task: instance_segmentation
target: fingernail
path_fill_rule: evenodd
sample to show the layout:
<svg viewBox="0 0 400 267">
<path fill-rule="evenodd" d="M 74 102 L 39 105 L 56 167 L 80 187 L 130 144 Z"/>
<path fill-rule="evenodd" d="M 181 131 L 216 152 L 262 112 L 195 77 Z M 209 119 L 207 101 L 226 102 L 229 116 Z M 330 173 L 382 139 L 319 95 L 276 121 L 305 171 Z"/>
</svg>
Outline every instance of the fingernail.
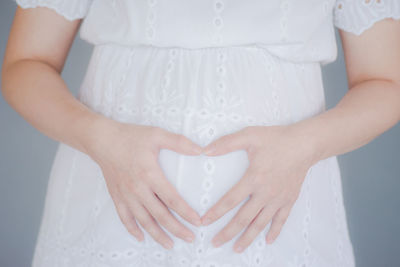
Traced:
<svg viewBox="0 0 400 267">
<path fill-rule="evenodd" d="M 194 240 L 194 237 L 189 235 L 190 236 L 186 236 L 185 239 L 186 241 L 191 242 Z"/>
<path fill-rule="evenodd" d="M 197 226 L 200 226 L 201 224 L 201 218 L 199 214 L 197 213 L 198 212 L 192 211 L 190 217 L 191 223 Z"/>
<path fill-rule="evenodd" d="M 217 240 L 213 241 L 214 248 L 215 247 L 219 247 L 221 245 L 221 241 L 220 240 Z"/>
<path fill-rule="evenodd" d="M 173 247 L 173 242 L 172 241 L 168 241 L 165 245 L 167 249 L 172 249 Z"/>
<path fill-rule="evenodd" d="M 215 151 L 215 147 L 213 146 L 211 147 L 207 147 L 209 148 L 205 149 L 204 153 L 206 154 L 210 154 L 214 152 Z"/>
<path fill-rule="evenodd" d="M 244 247 L 238 246 L 236 246 L 235 249 L 236 252 L 242 252 L 243 248 Z"/>
<path fill-rule="evenodd" d="M 201 219 L 200 218 L 196 218 L 194 221 L 196 226 L 201 226 L 202 224 Z"/>
<path fill-rule="evenodd" d="M 208 218 L 204 218 L 206 219 L 203 219 L 202 224 L 204 225 L 208 225 L 211 221 L 212 220 Z"/>
<path fill-rule="evenodd" d="M 194 146 L 193 149 L 193 151 L 197 153 L 201 153 L 203 149 L 197 146 Z"/>
<path fill-rule="evenodd" d="M 143 236 L 136 236 L 136 237 L 139 242 L 142 242 L 144 240 Z"/>
</svg>

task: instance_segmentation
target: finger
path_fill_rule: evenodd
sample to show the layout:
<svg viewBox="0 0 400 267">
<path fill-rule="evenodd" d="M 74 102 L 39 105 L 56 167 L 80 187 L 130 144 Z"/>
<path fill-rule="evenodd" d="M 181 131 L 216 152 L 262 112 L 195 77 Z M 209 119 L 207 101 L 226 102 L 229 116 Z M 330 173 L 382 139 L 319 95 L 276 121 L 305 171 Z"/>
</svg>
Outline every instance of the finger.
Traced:
<svg viewBox="0 0 400 267">
<path fill-rule="evenodd" d="M 243 149 L 247 149 L 249 142 L 249 137 L 246 131 L 244 129 L 230 134 L 224 135 L 215 140 L 202 149 L 204 153 L 209 156 L 217 156 L 221 155 L 237 150 Z"/>
<path fill-rule="evenodd" d="M 265 207 L 264 207 L 253 221 L 236 242 L 234 246 L 234 250 L 239 253 L 245 250 L 260 232 L 264 230 L 264 229 L 275 213 L 277 209 L 273 205 L 269 205 Z"/>
<path fill-rule="evenodd" d="M 150 185 L 152 190 L 153 190 L 165 205 L 175 211 L 176 213 L 187 221 L 194 225 L 199 226 L 201 225 L 200 215 L 185 201 L 177 191 L 175 187 L 165 178 L 161 170 L 156 166 L 159 178 Z"/>
<path fill-rule="evenodd" d="M 130 233 L 140 242 L 144 240 L 144 235 L 143 233 L 137 224 L 135 219 L 132 213 L 124 202 L 120 202 L 114 206 L 116 207 L 116 208 L 122 223 L 124 224 L 129 233 Z"/>
<path fill-rule="evenodd" d="M 245 176 L 241 179 L 213 206 L 202 216 L 202 225 L 206 225 L 210 224 L 215 221 L 221 217 L 226 213 L 232 209 L 245 199 L 245 198 L 249 196 L 251 192 L 251 187 L 249 182 L 248 184 L 246 177 L 253 174 L 245 174 Z"/>
<path fill-rule="evenodd" d="M 171 132 L 160 128 L 162 132 L 159 145 L 160 145 L 160 147 L 166 148 L 174 151 L 178 153 L 192 155 L 198 155 L 202 153 L 203 152 L 203 148 L 184 135 Z"/>
<path fill-rule="evenodd" d="M 266 241 L 270 244 L 276 239 L 279 234 L 289 215 L 292 207 L 292 205 L 287 205 L 279 209 L 272 219 L 271 225 L 270 229 L 269 229 L 266 237 Z"/>
<path fill-rule="evenodd" d="M 262 208 L 262 203 L 257 198 L 251 197 L 239 210 L 231 221 L 213 238 L 213 244 L 217 247 L 230 240 L 241 231 L 249 225 L 254 218 L 255 218 Z"/>
<path fill-rule="evenodd" d="M 150 235 L 153 239 L 167 249 L 173 249 L 173 241 L 158 224 L 146 208 L 140 203 L 136 200 L 132 199 L 130 201 L 130 206 L 134 212 L 134 214 L 140 224 Z"/>
<path fill-rule="evenodd" d="M 195 237 L 192 231 L 191 231 L 174 217 L 168 209 L 166 205 L 152 192 L 146 192 L 147 197 L 144 198 L 142 203 L 158 223 L 166 228 L 170 232 L 176 236 L 180 238 L 189 242 L 193 241 Z"/>
</svg>

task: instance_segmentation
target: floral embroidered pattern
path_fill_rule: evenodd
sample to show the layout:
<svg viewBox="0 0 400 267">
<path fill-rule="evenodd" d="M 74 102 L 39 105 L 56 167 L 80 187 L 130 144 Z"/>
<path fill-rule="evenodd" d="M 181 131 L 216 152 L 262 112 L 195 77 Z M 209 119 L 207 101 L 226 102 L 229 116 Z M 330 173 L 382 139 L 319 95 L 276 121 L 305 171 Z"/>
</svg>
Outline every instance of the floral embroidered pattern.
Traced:
<svg viewBox="0 0 400 267">
<path fill-rule="evenodd" d="M 271 85 L 270 96 L 265 98 L 265 104 L 263 110 L 263 116 L 264 118 L 263 125 L 282 124 L 288 123 L 291 118 L 288 108 L 280 102 L 278 83 L 277 82 L 276 77 L 278 77 L 279 67 L 278 69 L 279 64 L 274 57 L 265 55 L 267 53 L 262 53 L 264 59 L 263 61 L 265 65 L 266 72 L 268 73 L 269 80 Z"/>
<path fill-rule="evenodd" d="M 301 81 L 312 74 L 315 65 L 298 62 L 285 61 L 251 44 L 235 48 L 225 47 L 195 50 L 191 51 L 179 47 L 149 48 L 142 54 L 137 46 L 123 46 L 104 44 L 95 48 L 88 72 L 79 94 L 79 100 L 94 110 L 114 119 L 126 122 L 158 126 L 171 131 L 187 134 L 201 145 L 205 145 L 218 137 L 250 125 L 271 125 L 291 122 L 293 113 L 288 99 L 298 88 L 287 89 L 289 83 L 284 82 L 286 71 L 298 74 L 300 82 L 294 86 L 308 88 Z M 106 188 L 101 173 L 96 173 L 97 181 L 91 184 L 92 193 L 87 214 L 90 219 L 79 237 L 74 239 L 73 234 L 68 228 L 68 210 L 76 181 L 86 178 L 77 168 L 86 164 L 85 160 L 78 151 L 72 158 L 69 178 L 65 180 L 64 194 L 57 219 L 58 224 L 44 226 L 37 245 L 36 260 L 48 266 L 94 266 L 98 267 L 131 266 L 139 267 L 150 266 L 240 267 L 255 266 L 318 266 L 318 251 L 314 247 L 311 224 L 317 217 L 312 212 L 312 185 L 308 179 L 305 183 L 303 211 L 299 219 L 300 230 L 296 237 L 301 244 L 293 249 L 291 256 L 282 258 L 286 248 L 278 245 L 267 245 L 265 241 L 267 229 L 263 230 L 244 252 L 223 257 L 227 248 L 213 248 L 209 241 L 208 231 L 203 226 L 195 230 L 196 238 L 195 243 L 177 242 L 173 251 L 167 251 L 145 232 L 145 241 L 141 244 L 128 234 L 124 235 L 118 244 L 112 242 L 109 236 L 105 236 L 102 229 L 121 230 L 122 224 L 102 226 L 104 213 L 111 205 L 111 199 L 105 200 Z M 218 173 L 223 167 L 212 157 L 205 157 L 199 162 L 201 169 L 199 186 L 196 190 L 196 202 L 203 212 L 211 207 L 218 188 Z M 209 13 L 207 24 L 211 27 L 210 42 L 217 45 L 223 45 L 229 35 L 231 10 L 229 1 L 213 0 L 208 7 Z M 325 161 L 325 168 L 331 172 L 332 201 L 336 203 L 334 215 L 337 223 L 337 233 L 341 235 L 336 246 L 340 266 L 351 266 L 345 255 L 347 242 L 343 237 L 345 228 L 336 173 L 330 161 Z M 144 11 L 143 16 L 144 35 L 139 37 L 152 44 L 161 33 L 162 16 L 156 16 L 163 3 L 156 0 L 143 0 Z M 277 5 L 279 15 L 277 23 L 279 41 L 289 41 L 292 30 L 289 19 L 295 5 L 294 1 L 284 0 Z M 258 78 L 258 74 L 263 77 L 249 86 L 258 86 L 263 90 L 255 91 L 257 101 L 249 102 L 240 82 Z M 71 1 L 71 8 L 65 13 L 83 17 L 90 1 Z M 311 44 L 304 51 L 314 60 L 324 52 Z M 319 104 L 321 98 L 310 95 L 310 100 L 301 112 L 307 112 Z M 261 64 L 259 69 L 249 70 L 237 65 L 251 63 L 257 51 L 257 64 Z M 337 5 L 339 20 L 348 6 L 347 1 L 341 0 Z M 326 13 L 330 12 L 329 0 L 317 8 Z M 124 5 L 118 0 L 111 0 L 111 5 L 115 10 Z M 366 3 L 363 8 L 372 8 L 379 4 Z M 184 72 L 184 68 L 194 68 L 195 72 Z M 179 176 L 184 161 L 179 161 Z M 137 74 L 142 66 L 146 71 Z M 299 59 L 306 54 L 298 52 Z M 256 76 L 251 73 L 260 71 Z M 106 218 L 115 219 L 114 215 Z M 46 1 L 35 0 L 42 3 Z"/>
<path fill-rule="evenodd" d="M 146 32 L 146 36 L 150 41 L 154 40 L 155 34 L 155 24 L 156 14 L 154 10 L 155 5 L 156 7 L 157 1 L 158 0 L 147 0 L 148 4 L 148 8 L 147 19 L 146 24 L 147 22 Z"/>
<path fill-rule="evenodd" d="M 205 144 L 226 133 L 237 130 L 247 125 L 268 125 L 287 122 L 292 119 L 286 101 L 281 98 L 279 72 L 283 65 L 275 58 L 262 53 L 261 61 L 265 68 L 269 82 L 266 93 L 261 100 L 265 104 L 263 112 L 257 118 L 243 112 L 244 99 L 231 86 L 228 79 L 230 59 L 228 49 L 212 50 L 215 55 L 214 82 L 203 88 L 192 87 L 193 92 L 202 89 L 197 105 L 189 106 L 187 101 L 188 95 L 174 87 L 180 68 L 183 50 L 173 48 L 165 51 L 165 61 L 159 67 L 160 79 L 148 85 L 141 96 L 143 100 L 140 105 L 133 105 L 135 97 L 132 88 L 126 85 L 133 62 L 138 59 L 135 49 L 125 49 L 111 60 L 104 56 L 112 47 L 103 47 L 94 52 L 97 58 L 93 58 L 93 64 L 103 64 L 100 62 L 120 62 L 120 69 L 110 73 L 102 90 L 97 92 L 87 89 L 81 91 L 80 100 L 89 106 L 94 107 L 100 112 L 119 120 L 160 126 L 180 133 L 184 129 L 185 133 Z M 121 249 L 101 249 L 106 241 L 97 236 L 95 224 L 92 231 L 88 231 L 76 245 L 61 242 L 57 243 L 42 239 L 39 251 L 64 251 L 65 258 L 71 257 L 85 264 L 90 261 L 103 266 L 133 266 L 145 266 L 150 263 L 154 266 L 236 266 L 274 266 L 279 262 L 276 256 L 280 253 L 277 247 L 265 244 L 266 228 L 246 251 L 235 257 L 235 264 L 222 262 L 217 256 L 224 251 L 213 248 L 208 242 L 207 232 L 202 226 L 195 231 L 197 238 L 193 244 L 176 242 L 174 252 L 169 252 L 154 242 L 150 236 L 146 236 L 145 243 L 139 243 L 132 239 L 127 240 Z M 288 261 L 296 266 L 313 266 L 315 252 L 310 241 L 311 203 L 309 199 L 309 184 L 305 182 L 305 210 L 302 231 L 298 236 L 304 240 L 305 246 Z M 203 211 L 209 208 L 212 202 L 217 178 L 215 174 L 219 167 L 213 157 L 205 157 L 202 163 L 202 178 L 200 182 L 198 203 Z M 313 70 L 313 64 L 300 64 L 294 68 L 300 76 Z M 92 217 L 96 218 L 98 211 L 104 209 L 101 203 L 94 199 Z M 98 70 L 93 73 L 89 71 L 88 75 L 102 75 Z M 338 245 L 338 249 L 344 249 L 344 241 Z M 58 262 L 52 266 L 64 266 Z M 340 209 L 336 216 L 340 215 Z"/>
<path fill-rule="evenodd" d="M 222 0 L 214 0 L 214 11 L 215 15 L 213 21 L 216 31 L 215 36 L 215 40 L 218 45 L 221 45 L 222 41 L 222 36 L 221 31 L 224 25 L 224 22 L 222 17 L 221 14 L 224 9 L 224 1 Z"/>
</svg>

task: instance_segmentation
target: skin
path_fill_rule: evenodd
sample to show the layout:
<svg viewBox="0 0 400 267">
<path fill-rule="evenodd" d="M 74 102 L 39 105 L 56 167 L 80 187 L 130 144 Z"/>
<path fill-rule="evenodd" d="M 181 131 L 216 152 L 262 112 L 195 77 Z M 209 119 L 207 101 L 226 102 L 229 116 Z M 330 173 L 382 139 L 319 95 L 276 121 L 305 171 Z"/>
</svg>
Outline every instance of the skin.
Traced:
<svg viewBox="0 0 400 267">
<path fill-rule="evenodd" d="M 388 18 L 378 22 L 359 36 L 339 29 L 344 52 L 349 90 L 336 106 L 316 116 L 285 126 L 252 126 L 215 140 L 204 148 L 205 155 L 216 156 L 240 149 L 244 149 L 248 152 L 250 164 L 241 180 L 201 217 L 203 225 L 211 224 L 250 195 L 250 199 L 238 210 L 234 217 L 212 240 L 214 246 L 219 246 L 231 239 L 243 229 L 246 229 L 234 244 L 234 250 L 239 253 L 244 251 L 261 231 L 271 222 L 271 226 L 266 235 L 266 243 L 272 243 L 278 236 L 298 195 L 308 169 L 319 160 L 352 151 L 366 144 L 399 122 L 400 118 L 400 21 Z"/>
<path fill-rule="evenodd" d="M 196 226 L 200 225 L 200 215 L 186 203 L 165 177 L 158 163 L 159 149 L 166 148 L 186 155 L 199 155 L 203 148 L 184 136 L 170 132 L 158 127 L 121 123 L 94 112 L 80 102 L 71 94 L 61 76 L 62 70 L 71 45 L 82 20 L 69 21 L 49 8 L 41 7 L 22 10 L 18 5 L 13 22 L 5 53 L 2 71 L 2 92 L 5 99 L 18 113 L 37 129 L 51 138 L 69 145 L 88 155 L 99 164 L 103 172 L 109 192 L 114 202 L 120 218 L 129 232 L 140 241 L 144 239 L 143 231 L 137 226 L 136 219 L 153 238 L 167 249 L 173 248 L 173 241 L 159 225 L 163 225 L 169 232 L 189 242 L 194 239 L 194 233 L 175 218 L 168 208 L 172 209 L 180 216 Z"/>
<path fill-rule="evenodd" d="M 129 232 L 139 240 L 143 240 L 143 233 L 136 221 L 158 242 L 167 248 L 172 248 L 172 239 L 159 227 L 159 223 L 179 238 L 193 237 L 193 233 L 174 218 L 167 208 L 173 209 L 183 218 L 196 225 L 212 223 L 248 196 L 249 200 L 212 241 L 221 245 L 231 239 L 242 229 L 246 230 L 235 244 L 236 251 L 241 252 L 251 243 L 256 235 L 272 220 L 271 227 L 265 238 L 276 239 L 296 200 L 307 170 L 318 161 L 331 156 L 345 153 L 364 145 L 396 124 L 400 119 L 400 22 L 390 19 L 382 20 L 359 36 L 340 31 L 346 62 L 348 81 L 350 90 L 335 107 L 314 117 L 287 126 L 250 126 L 232 134 L 222 136 L 203 149 L 184 136 L 168 132 L 160 128 L 122 123 L 112 120 L 92 111 L 74 98 L 61 77 L 62 69 L 81 20 L 70 21 L 47 8 L 22 9 L 17 7 L 5 54 L 2 71 L 2 92 L 5 99 L 18 113 L 37 129 L 51 138 L 69 145 L 87 154 L 97 162 L 102 169 L 107 185 L 120 217 Z M 242 179 L 201 217 L 179 196 L 174 187 L 167 182 L 157 162 L 159 148 L 167 148 L 183 154 L 198 155 L 203 152 L 211 156 L 221 155 L 237 149 L 247 149 L 250 165 Z M 216 148 L 212 154 L 206 151 L 211 148 Z M 143 156 L 137 159 L 134 155 L 139 153 Z"/>
</svg>

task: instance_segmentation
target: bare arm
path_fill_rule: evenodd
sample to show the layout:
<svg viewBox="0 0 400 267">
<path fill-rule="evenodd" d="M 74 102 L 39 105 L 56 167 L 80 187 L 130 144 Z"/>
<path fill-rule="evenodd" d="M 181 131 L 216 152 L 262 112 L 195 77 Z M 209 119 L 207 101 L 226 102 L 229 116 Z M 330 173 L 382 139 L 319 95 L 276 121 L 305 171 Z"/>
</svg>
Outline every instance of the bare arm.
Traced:
<svg viewBox="0 0 400 267">
<path fill-rule="evenodd" d="M 219 246 L 231 239 L 246 227 L 244 232 L 235 243 L 234 248 L 237 252 L 243 252 L 271 220 L 271 225 L 266 238 L 268 243 L 273 242 L 277 237 L 301 191 L 302 185 L 310 168 L 318 161 L 331 156 L 348 152 L 365 144 L 397 123 L 400 118 L 400 21 L 388 19 L 379 22 L 359 36 L 341 30 L 350 90 L 335 107 L 315 116 L 287 125 L 261 126 L 250 126 L 231 134 L 222 137 L 204 147 L 205 155 L 216 156 L 244 148 L 248 152 L 250 164 L 242 178 L 212 207 L 202 217 L 202 223 L 207 225 L 218 219 L 246 198 L 251 196 L 239 210 L 232 219 L 212 240 L 215 246 Z"/>
<path fill-rule="evenodd" d="M 76 99 L 70 92 L 61 76 L 63 67 L 81 20 L 69 21 L 48 8 L 42 7 L 30 9 L 23 9 L 18 6 L 11 29 L 4 57 L 2 72 L 2 92 L 5 99 L 20 115 L 41 132 L 54 139 L 67 144 L 83 152 L 87 152 L 85 146 L 93 135 L 90 135 L 96 123 L 100 121 L 100 115 L 92 111 Z"/>
<path fill-rule="evenodd" d="M 359 36 L 340 30 L 346 64 L 349 88 L 348 92 L 335 107 L 317 116 L 299 122 L 293 125 L 296 130 L 313 144 L 315 154 L 314 159 L 318 160 L 352 151 L 366 144 L 399 122 L 400 118 L 400 20 L 384 19 L 363 33 Z"/>
<path fill-rule="evenodd" d="M 161 224 L 174 235 L 189 242 L 195 237 L 192 231 L 175 218 L 168 208 L 172 209 L 183 218 L 195 225 L 200 225 L 200 219 L 195 210 L 188 205 L 164 175 L 157 158 L 160 148 L 166 148 L 183 154 L 198 155 L 202 151 L 200 147 L 185 136 L 167 131 L 160 127 L 122 123 L 104 116 L 89 109 L 72 95 L 60 75 L 70 48 L 79 26 L 80 20 L 69 21 L 52 10 L 43 7 L 24 9 L 18 7 L 13 22 L 5 54 L 2 73 L 2 91 L 7 102 L 25 119 L 40 131 L 50 137 L 73 147 L 87 154 L 98 163 L 103 173 L 108 190 L 113 200 L 121 220 L 127 230 L 139 240 L 144 238 L 143 232 L 138 226 L 136 220 L 158 242 L 167 248 L 173 247 L 173 241 L 160 226 Z"/>
</svg>

